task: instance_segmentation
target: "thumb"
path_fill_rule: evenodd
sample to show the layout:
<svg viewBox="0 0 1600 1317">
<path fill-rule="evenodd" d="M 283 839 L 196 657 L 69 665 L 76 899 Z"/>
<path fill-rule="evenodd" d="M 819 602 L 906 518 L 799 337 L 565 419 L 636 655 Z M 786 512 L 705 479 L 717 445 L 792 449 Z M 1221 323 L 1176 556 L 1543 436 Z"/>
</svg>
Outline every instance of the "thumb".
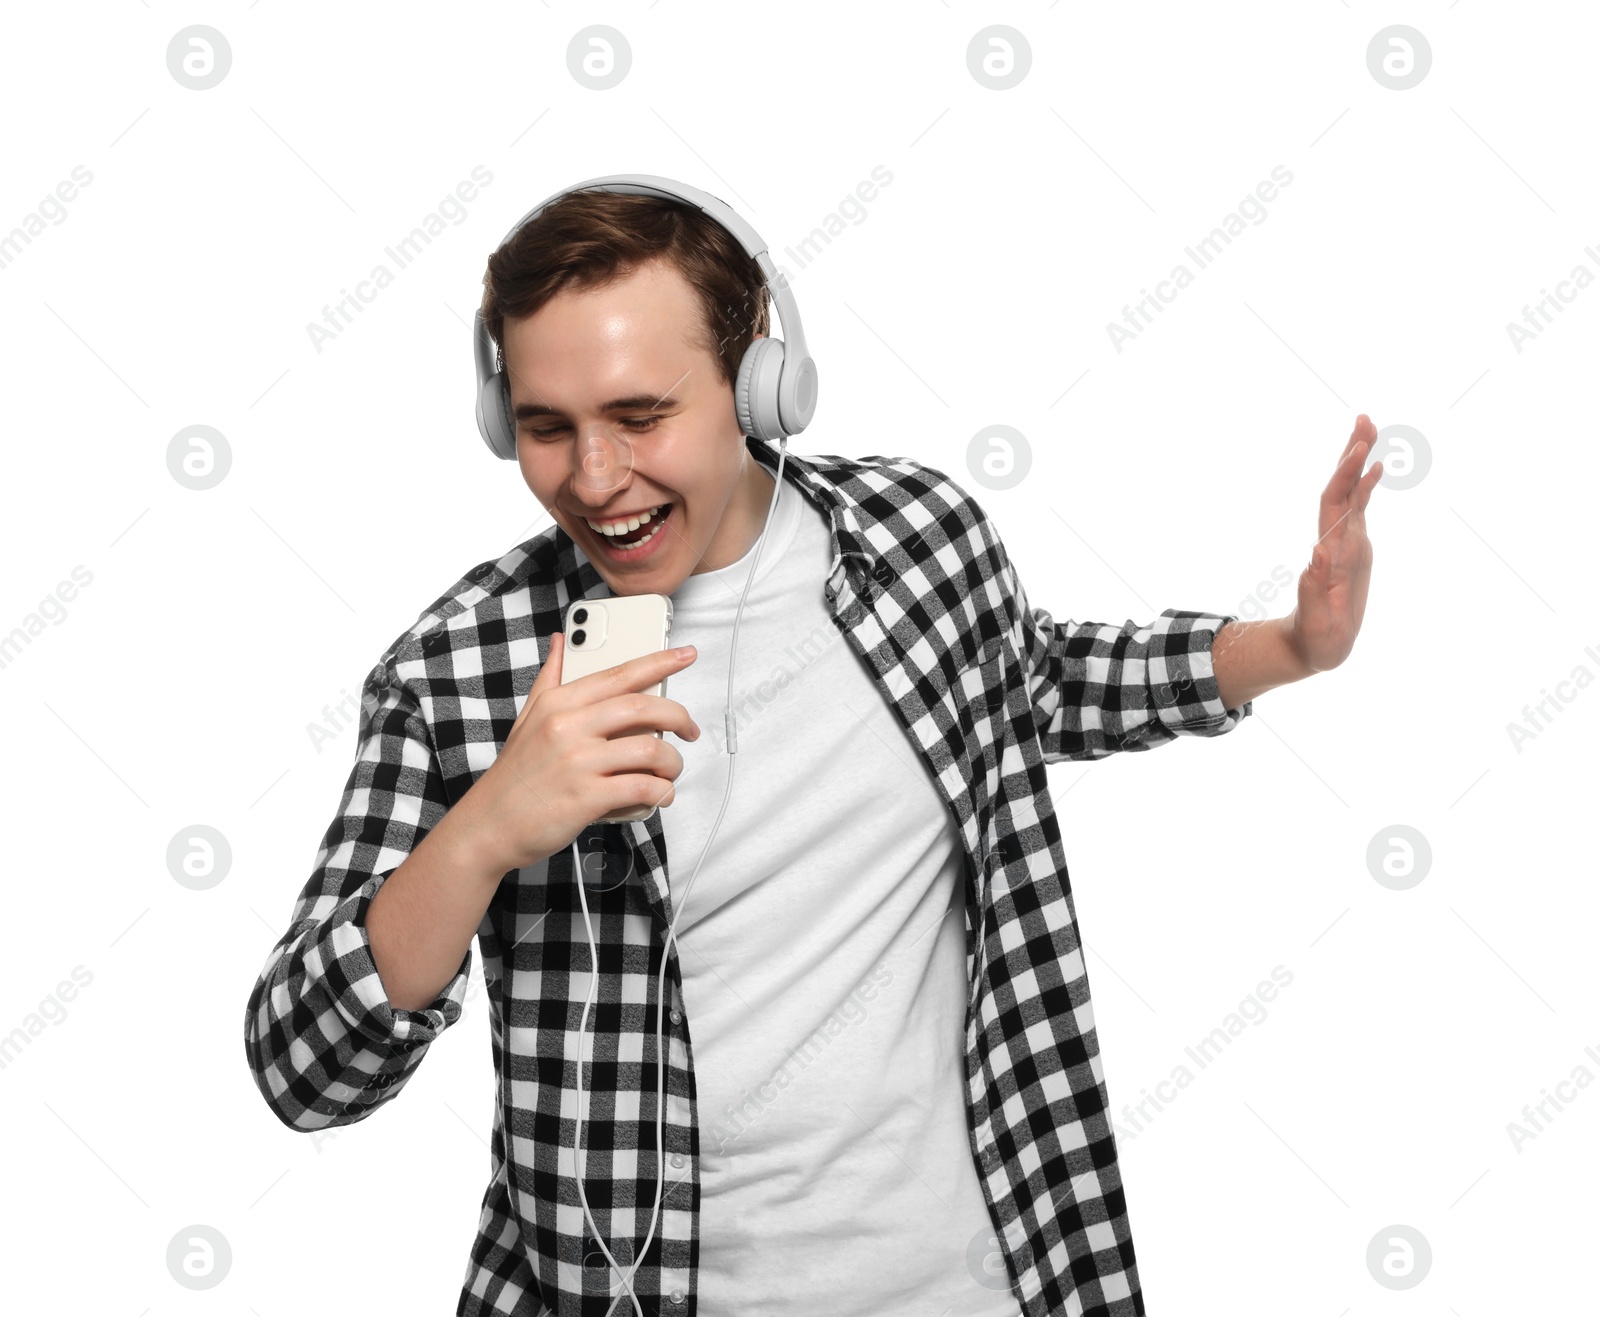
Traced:
<svg viewBox="0 0 1600 1317">
<path fill-rule="evenodd" d="M 556 631 L 552 635 L 546 660 L 542 663 L 530 688 L 522 709 L 517 716 L 519 720 L 542 692 L 559 687 L 562 681 L 562 664 L 564 653 L 564 632 Z"/>
<path fill-rule="evenodd" d="M 562 680 L 562 672 L 565 644 L 564 632 L 558 630 L 552 634 L 551 640 L 547 656 L 536 677 L 532 690 L 537 691 L 552 685 L 559 686 Z"/>
</svg>

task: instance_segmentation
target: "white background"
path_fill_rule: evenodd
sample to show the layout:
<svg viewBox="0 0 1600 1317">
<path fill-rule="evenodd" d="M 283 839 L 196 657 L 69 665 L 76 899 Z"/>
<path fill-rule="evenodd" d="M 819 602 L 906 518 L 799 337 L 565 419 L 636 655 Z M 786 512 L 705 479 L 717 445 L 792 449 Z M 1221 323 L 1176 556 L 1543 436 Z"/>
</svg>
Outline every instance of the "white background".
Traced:
<svg viewBox="0 0 1600 1317">
<path fill-rule="evenodd" d="M 350 766 L 352 724 L 312 733 L 416 615 L 461 573 L 550 525 L 512 464 L 493 460 L 474 428 L 469 326 L 487 255 L 529 206 L 567 184 L 615 172 L 661 173 L 716 193 L 754 224 L 790 275 L 820 375 L 820 405 L 795 452 L 908 455 L 957 477 L 1000 527 L 1034 603 L 1058 618 L 1150 621 L 1166 606 L 1281 616 L 1294 598 L 1257 587 L 1308 562 L 1319 496 L 1360 412 L 1426 436 L 1427 474 L 1409 489 L 1379 484 L 1366 516 L 1376 555 L 1364 630 L 1344 667 L 1263 696 L 1237 732 L 1050 770 L 1078 906 L 1143 1289 L 1152 1313 L 1483 1314 L 1591 1307 L 1600 1092 L 1557 1084 L 1600 1072 L 1590 742 L 1600 705 L 1590 674 L 1520 751 L 1507 729 L 1575 672 L 1600 673 L 1593 567 L 1594 382 L 1600 291 L 1585 289 L 1519 353 L 1506 328 L 1580 264 L 1600 275 L 1593 10 L 1458 3 L 1247 5 L 920 4 L 178 5 L 152 2 L 8 9 L 0 66 L 6 141 L 0 236 L 82 165 L 93 180 L 0 271 L 8 500 L 0 636 L 22 627 L 76 567 L 93 579 L 0 666 L 11 862 L 0 956 L 0 1036 L 17 1029 L 0 1081 L 7 1140 L 8 1308 L 134 1313 L 453 1312 L 488 1174 L 493 1072 L 477 948 L 471 1000 L 400 1099 L 362 1124 L 313 1138 L 278 1124 L 246 1071 L 241 1024 L 252 981 L 286 923 Z M 306 329 L 481 164 L 494 179 L 431 246 L 319 353 Z M 1108 328 L 1281 165 L 1293 182 L 1120 352 Z M 168 71 L 168 43 L 195 22 L 224 34 L 233 64 L 215 88 L 191 91 Z M 1422 1232 L 1433 1258 L 1422 1284 L 1394 1292 L 1369 1274 L 1368 1243 L 1396 1223 Z M 1393 91 L 1368 72 L 1367 46 L 1390 23 L 1424 33 L 1433 65 L 1417 86 Z M 195 492 L 169 474 L 168 444 L 196 423 L 221 430 L 232 458 L 226 480 Z M 168 1274 L 168 1244 L 198 1222 L 230 1241 L 231 1274 L 197 1293 Z M 995 91 L 968 72 L 968 43 L 989 23 L 1012 26 L 1032 50 L 1027 77 Z M 967 459 L 974 434 L 1001 423 L 1028 437 L 1032 467 L 1015 489 L 989 489 Z M 231 871 L 206 892 L 173 881 L 168 843 L 198 823 L 228 838 Z M 569 73 L 568 43 L 592 22 L 622 33 L 633 67 L 608 91 Z M 1408 891 L 1373 880 L 1368 844 L 1399 823 L 1428 839 L 1432 868 Z M 1294 979 L 1210 1067 L 1186 1055 L 1281 964 Z M 880 166 L 892 175 L 809 265 L 785 258 Z M 1121 1111 L 1183 1064 L 1195 1082 L 1138 1125 Z M 1508 1127 L 1549 1093 L 1571 1097 L 1519 1146 Z M 76 967 L 88 986 L 40 1012 Z"/>
</svg>

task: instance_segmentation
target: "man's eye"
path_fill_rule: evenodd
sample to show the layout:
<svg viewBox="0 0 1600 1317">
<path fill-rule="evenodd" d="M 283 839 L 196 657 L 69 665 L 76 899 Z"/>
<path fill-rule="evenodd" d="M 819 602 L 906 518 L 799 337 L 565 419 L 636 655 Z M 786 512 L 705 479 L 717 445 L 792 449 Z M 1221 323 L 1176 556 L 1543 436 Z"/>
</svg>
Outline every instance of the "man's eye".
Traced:
<svg viewBox="0 0 1600 1317">
<path fill-rule="evenodd" d="M 626 418 L 620 423 L 631 428 L 635 433 L 644 433 L 652 429 L 662 418 L 658 416 L 652 416 L 643 418 Z M 539 429 L 530 429 L 529 433 L 538 439 L 545 439 L 563 432 L 570 427 L 564 425 L 551 428 Z"/>
</svg>

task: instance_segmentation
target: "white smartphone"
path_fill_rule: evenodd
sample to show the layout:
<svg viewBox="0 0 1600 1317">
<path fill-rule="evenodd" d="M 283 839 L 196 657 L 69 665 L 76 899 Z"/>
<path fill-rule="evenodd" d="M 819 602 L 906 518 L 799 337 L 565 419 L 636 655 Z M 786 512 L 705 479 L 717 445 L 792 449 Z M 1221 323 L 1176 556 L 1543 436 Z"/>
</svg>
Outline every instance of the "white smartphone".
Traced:
<svg viewBox="0 0 1600 1317">
<path fill-rule="evenodd" d="M 656 593 L 581 600 L 569 606 L 565 617 L 562 665 L 562 684 L 668 648 L 672 614 L 671 598 Z M 598 822 L 630 822 L 649 818 L 658 809 L 654 804 L 602 815 Z M 664 677 L 641 693 L 664 696 L 667 681 Z M 660 740 L 664 734 L 659 728 L 653 734 Z"/>
</svg>

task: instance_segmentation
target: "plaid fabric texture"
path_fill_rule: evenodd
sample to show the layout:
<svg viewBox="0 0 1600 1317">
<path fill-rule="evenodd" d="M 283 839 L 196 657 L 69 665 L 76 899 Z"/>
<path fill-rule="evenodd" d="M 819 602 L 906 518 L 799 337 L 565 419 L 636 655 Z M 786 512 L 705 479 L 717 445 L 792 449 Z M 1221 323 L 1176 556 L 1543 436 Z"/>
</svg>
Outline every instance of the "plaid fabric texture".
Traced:
<svg viewBox="0 0 1600 1317">
<path fill-rule="evenodd" d="M 1169 610 L 1148 625 L 1059 622 L 1030 603 L 996 532 L 976 501 L 943 473 L 904 457 L 789 455 L 783 472 L 829 519 L 836 554 L 824 589 L 828 608 L 943 790 L 967 852 L 965 1065 L 972 1157 L 1023 1317 L 1131 1317 L 1144 1311 L 1070 883 L 1044 765 L 1228 732 L 1253 710 L 1222 708 L 1210 658 L 1215 630 L 1236 615 Z M 365 933 L 366 908 L 382 883 L 497 756 L 571 601 L 610 593 L 603 579 L 556 525 L 464 575 L 391 645 L 366 679 L 355 763 L 286 930 L 268 955 L 248 1000 L 244 1034 L 249 1067 L 268 1106 L 287 1127 L 307 1132 L 364 1120 L 401 1093 L 437 1036 L 460 1018 L 473 953 L 427 1009 L 399 1010 L 388 1004 Z M 498 1087 L 489 1178 L 456 1315 L 599 1317 L 633 1310 L 587 1228 L 573 1178 L 579 1019 L 590 976 L 589 951 L 568 848 L 535 867 L 506 873 L 478 930 Z M 613 1255 L 628 1266 L 644 1241 L 656 1199 L 657 975 L 673 907 L 660 814 L 639 823 L 594 825 L 578 836 L 601 964 L 585 1053 L 587 1198 Z M 662 1212 L 633 1284 L 647 1312 L 695 1317 L 699 1143 L 690 1031 L 675 954 L 669 966 Z M 748 437 L 751 454 L 775 471 L 778 446 Z"/>
</svg>

